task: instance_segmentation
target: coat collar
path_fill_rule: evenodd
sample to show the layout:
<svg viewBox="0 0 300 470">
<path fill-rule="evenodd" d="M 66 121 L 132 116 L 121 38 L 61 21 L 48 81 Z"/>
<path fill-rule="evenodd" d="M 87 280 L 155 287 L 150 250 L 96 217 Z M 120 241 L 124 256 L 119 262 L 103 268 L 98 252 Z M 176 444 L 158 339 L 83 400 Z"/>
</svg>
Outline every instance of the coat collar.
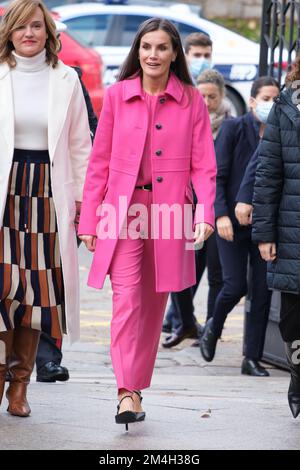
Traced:
<svg viewBox="0 0 300 470">
<path fill-rule="evenodd" d="M 68 110 L 75 84 L 75 80 L 77 76 L 76 72 L 59 61 L 57 68 L 50 67 L 49 76 L 48 128 L 48 142 L 50 159 L 52 160 L 54 156 L 60 134 L 62 130 Z M 2 63 L 0 66 L 0 101 L 1 105 L 0 112 L 0 132 L 3 136 L 7 144 L 7 148 L 10 156 L 12 158 L 14 146 L 14 112 L 11 75 L 10 73 L 11 69 L 7 63 Z"/>
<path fill-rule="evenodd" d="M 9 158 L 12 158 L 13 154 L 14 142 L 14 119 L 12 89 L 10 73 L 10 68 L 7 63 L 0 63 L 0 101 L 1 105 L 0 112 L 0 133 L 3 137 L 6 143 L 9 154 Z"/>
<path fill-rule="evenodd" d="M 141 79 L 140 75 L 131 79 L 124 80 L 123 85 L 123 97 L 124 101 L 128 101 L 134 97 L 140 97 L 142 100 L 143 92 Z M 164 94 L 171 96 L 175 100 L 179 103 L 182 98 L 184 90 L 184 85 L 175 74 L 171 72 Z"/>
<path fill-rule="evenodd" d="M 0 64 L 0 80 L 1 80 L 6 77 L 6 75 L 10 72 L 10 68 L 6 62 Z"/>
<path fill-rule="evenodd" d="M 54 157 L 54 156 L 59 138 L 64 124 L 74 89 L 75 80 L 73 76 L 77 77 L 77 73 L 59 61 L 59 62 L 56 68 L 50 67 L 49 82 L 48 122 L 48 142 L 49 154 L 51 161 Z"/>
</svg>

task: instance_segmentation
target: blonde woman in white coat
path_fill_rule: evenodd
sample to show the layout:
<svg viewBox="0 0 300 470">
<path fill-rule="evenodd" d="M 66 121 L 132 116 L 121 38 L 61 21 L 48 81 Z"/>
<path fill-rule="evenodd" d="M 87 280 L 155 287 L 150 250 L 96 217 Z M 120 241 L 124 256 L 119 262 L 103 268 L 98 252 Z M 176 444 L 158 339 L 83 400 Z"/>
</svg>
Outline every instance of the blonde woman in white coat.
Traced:
<svg viewBox="0 0 300 470">
<path fill-rule="evenodd" d="M 59 49 L 54 22 L 42 2 L 38 0 L 16 0 L 8 6 L 0 27 L 0 272 L 0 354 L 0 402 L 3 396 L 6 371 L 10 371 L 12 378 L 6 394 L 9 403 L 8 410 L 12 415 L 28 416 L 31 412 L 25 395 L 35 360 L 40 331 L 44 331 L 57 339 L 67 332 L 72 340 L 79 338 L 79 285 L 76 237 L 74 222 L 79 210 L 87 163 L 91 145 L 87 113 L 82 91 L 76 72 L 59 61 L 56 54 Z"/>
</svg>

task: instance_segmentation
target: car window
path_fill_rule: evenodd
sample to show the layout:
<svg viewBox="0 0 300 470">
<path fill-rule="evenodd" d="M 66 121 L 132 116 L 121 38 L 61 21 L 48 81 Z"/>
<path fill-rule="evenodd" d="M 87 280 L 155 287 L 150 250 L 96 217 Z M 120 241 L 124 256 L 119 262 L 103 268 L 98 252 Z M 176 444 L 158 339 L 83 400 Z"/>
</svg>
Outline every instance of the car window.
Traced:
<svg viewBox="0 0 300 470">
<path fill-rule="evenodd" d="M 68 32 L 73 38 L 87 46 L 93 47 L 102 46 L 106 45 L 107 36 L 110 25 L 113 20 L 113 15 L 107 15 L 90 15 L 64 20 L 68 28 Z"/>
<path fill-rule="evenodd" d="M 147 16 L 135 15 L 120 15 L 120 28 L 121 34 L 118 34 L 115 38 L 114 45 L 118 46 L 127 47 L 131 45 L 136 34 L 140 24 L 151 17 Z"/>
<path fill-rule="evenodd" d="M 120 15 L 118 23 L 118 34 L 115 35 L 113 45 L 118 46 L 129 47 L 132 43 L 137 31 L 140 24 L 144 21 L 150 18 L 149 16 L 133 15 Z M 184 42 L 185 38 L 191 33 L 200 32 L 207 34 L 206 32 L 194 27 L 184 23 L 172 21 L 179 30 L 182 41 Z"/>
<path fill-rule="evenodd" d="M 184 43 L 185 39 L 189 34 L 197 32 L 198 33 L 202 33 L 207 34 L 206 32 L 198 28 L 196 28 L 187 24 L 179 22 L 177 23 L 175 23 L 175 24 L 178 29 L 183 43 Z"/>
</svg>

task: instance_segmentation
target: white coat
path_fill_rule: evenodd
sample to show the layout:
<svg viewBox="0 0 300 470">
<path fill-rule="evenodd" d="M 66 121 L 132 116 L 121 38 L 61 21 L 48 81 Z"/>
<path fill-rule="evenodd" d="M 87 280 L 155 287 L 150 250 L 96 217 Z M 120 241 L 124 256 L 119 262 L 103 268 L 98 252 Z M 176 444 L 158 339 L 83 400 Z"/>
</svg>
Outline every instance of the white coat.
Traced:
<svg viewBox="0 0 300 470">
<path fill-rule="evenodd" d="M 50 161 L 53 200 L 56 212 L 65 292 L 65 299 L 67 330 L 71 343 L 79 338 L 80 333 L 79 278 L 76 236 L 74 224 L 75 212 L 75 201 L 81 201 L 86 170 L 91 147 L 91 141 L 86 107 L 80 83 L 76 71 L 59 61 L 58 65 L 54 68 L 50 65 L 49 80 L 48 126 L 48 146 Z M 11 78 L 11 72 L 7 63 L 1 63 L 0 68 L 0 229 L 2 226 L 8 186 L 14 151 L 14 113 Z"/>
</svg>

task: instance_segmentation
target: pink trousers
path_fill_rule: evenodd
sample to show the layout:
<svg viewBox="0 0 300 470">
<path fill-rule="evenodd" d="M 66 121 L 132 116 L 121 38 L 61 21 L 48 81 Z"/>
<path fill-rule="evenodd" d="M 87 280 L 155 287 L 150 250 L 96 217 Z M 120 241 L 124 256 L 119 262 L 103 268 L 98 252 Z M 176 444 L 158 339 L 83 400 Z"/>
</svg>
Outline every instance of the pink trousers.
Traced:
<svg viewBox="0 0 300 470">
<path fill-rule="evenodd" d="M 157 293 L 155 286 L 154 242 L 151 238 L 150 219 L 143 218 L 140 225 L 140 236 L 135 239 L 131 239 L 130 222 L 134 217 L 128 217 L 123 229 L 128 235 L 126 239 L 119 238 L 109 271 L 113 293 L 113 315 L 111 325 L 111 358 L 117 382 L 118 389 L 124 388 L 131 391 L 144 389 L 150 386 L 152 376 L 159 343 L 164 313 L 169 293 Z M 150 208 L 152 200 L 152 192 L 136 189 L 130 204 L 137 203 L 142 204 L 148 208 L 148 214 L 151 214 Z M 148 228 L 148 237 L 144 236 Z"/>
</svg>

